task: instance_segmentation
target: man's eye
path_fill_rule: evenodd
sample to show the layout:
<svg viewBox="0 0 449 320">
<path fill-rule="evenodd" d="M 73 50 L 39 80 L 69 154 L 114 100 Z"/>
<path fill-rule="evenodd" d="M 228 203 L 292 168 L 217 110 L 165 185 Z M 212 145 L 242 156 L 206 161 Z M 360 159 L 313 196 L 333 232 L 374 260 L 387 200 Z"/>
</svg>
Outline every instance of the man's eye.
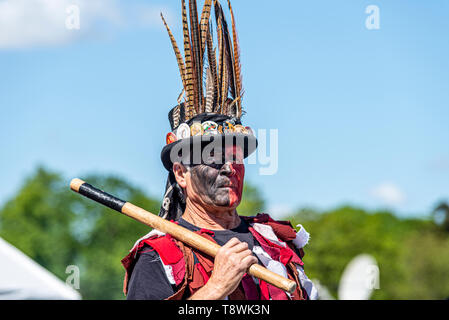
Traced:
<svg viewBox="0 0 449 320">
<path fill-rule="evenodd" d="M 205 161 L 206 164 L 218 164 L 222 163 L 222 161 L 221 157 L 214 156 L 210 156 L 206 158 Z"/>
</svg>

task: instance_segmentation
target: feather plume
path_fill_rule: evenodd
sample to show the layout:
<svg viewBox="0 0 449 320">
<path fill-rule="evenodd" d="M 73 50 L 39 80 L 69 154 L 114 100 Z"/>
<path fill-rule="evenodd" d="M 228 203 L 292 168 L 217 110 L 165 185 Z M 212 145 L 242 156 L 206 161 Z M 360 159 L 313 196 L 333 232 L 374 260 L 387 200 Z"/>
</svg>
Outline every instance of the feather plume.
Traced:
<svg viewBox="0 0 449 320">
<path fill-rule="evenodd" d="M 225 63 L 227 64 L 228 78 L 230 93 L 232 98 L 236 98 L 235 78 L 234 61 L 230 35 L 229 32 L 227 23 L 221 6 L 220 7 L 222 18 L 221 20 L 222 24 L 222 28 L 226 58 Z"/>
<path fill-rule="evenodd" d="M 242 95 L 242 88 L 243 90 L 240 56 L 240 49 L 237 30 L 236 28 L 235 19 L 230 0 L 228 0 L 228 6 L 231 14 L 232 30 L 233 41 L 234 57 L 234 64 L 233 69 L 234 67 L 235 83 L 235 92 L 236 98 L 239 98 L 236 105 L 237 111 L 236 117 L 239 118 L 241 117 Z"/>
<path fill-rule="evenodd" d="M 221 16 L 217 6 L 217 1 L 214 1 L 215 7 L 215 15 L 217 28 L 216 33 L 217 33 L 218 59 L 217 73 L 218 79 L 218 85 L 219 91 L 218 100 L 218 104 L 221 108 L 221 100 L 222 93 L 221 88 L 223 69 L 223 55 L 222 51 L 223 47 L 222 35 L 221 20 Z"/>
<path fill-rule="evenodd" d="M 201 46 L 201 42 L 199 25 L 198 18 L 197 4 L 196 0 L 189 0 L 190 21 L 190 25 L 192 46 L 192 57 L 194 73 L 194 87 L 195 95 L 194 99 L 195 103 L 195 108 L 197 113 L 202 113 L 202 108 L 201 108 L 203 100 L 202 87 L 202 76 L 203 66 L 201 54 L 202 51 Z"/>
<path fill-rule="evenodd" d="M 226 105 L 228 97 L 229 81 L 228 65 L 225 61 L 223 64 L 223 72 L 221 81 L 221 93 L 222 91 L 221 99 L 221 110 L 223 114 L 227 114 Z M 224 51 L 224 56 L 225 54 L 224 60 L 226 60 L 226 51 Z"/>
<path fill-rule="evenodd" d="M 217 28 L 218 49 L 219 53 L 218 77 L 219 83 L 219 103 L 220 113 L 224 114 L 224 104 L 226 101 L 228 93 L 228 72 L 226 66 L 226 52 L 224 42 L 223 29 L 222 27 L 223 13 L 221 9 L 221 6 L 218 0 L 215 0 L 215 13 Z"/>
<path fill-rule="evenodd" d="M 209 68 L 211 73 L 214 86 L 213 107 L 213 112 L 215 112 L 217 107 L 218 100 L 219 94 L 219 85 L 217 69 L 216 55 L 215 51 L 213 47 L 212 32 L 212 24 L 210 24 L 207 33 L 207 49 Z"/>
<path fill-rule="evenodd" d="M 185 71 L 185 80 L 186 84 L 185 86 L 187 98 L 186 103 L 186 120 L 192 118 L 195 114 L 195 103 L 194 78 L 193 61 L 191 53 L 191 48 L 190 39 L 186 9 L 185 0 L 182 0 L 182 14 L 183 24 L 184 46 L 185 62 L 186 66 Z"/>
<path fill-rule="evenodd" d="M 230 0 L 227 0 L 232 22 L 232 34 L 229 28 L 221 5 L 219 0 L 205 0 L 200 19 L 198 13 L 197 0 L 182 0 L 182 18 L 184 49 L 184 59 L 182 56 L 175 39 L 161 12 L 161 17 L 169 35 L 176 57 L 184 89 L 178 99 L 178 104 L 181 106 L 173 116 L 173 121 L 177 123 L 188 120 L 201 112 L 215 112 L 234 116 L 238 118 L 242 115 L 242 100 L 243 92 L 242 83 L 240 51 L 235 19 Z M 217 28 L 217 49 L 213 45 L 213 35 L 211 17 L 212 6 L 214 8 Z M 184 95 L 184 104 L 180 102 Z"/>
<path fill-rule="evenodd" d="M 235 117 L 237 117 L 237 112 L 236 105 L 241 99 L 241 97 L 238 97 L 231 102 L 230 103 L 228 107 L 228 110 L 229 114 Z"/>
<path fill-rule="evenodd" d="M 181 79 L 183 84 L 184 90 L 186 86 L 185 75 L 185 67 L 184 60 L 174 37 L 162 13 L 161 12 L 161 17 L 169 35 L 176 57 L 179 69 L 181 75 Z"/>
<path fill-rule="evenodd" d="M 179 124 L 180 120 L 180 110 L 181 108 L 179 104 L 175 107 L 173 114 L 173 124 L 174 128 L 177 128 Z M 181 95 L 183 94 L 182 92 Z"/>
<path fill-rule="evenodd" d="M 234 69 L 233 54 L 232 50 L 230 37 L 227 24 L 222 7 L 219 2 L 219 1 L 215 1 L 215 11 L 218 18 L 217 24 L 220 30 L 221 36 L 220 36 L 222 45 L 220 59 L 220 63 L 222 63 L 221 70 L 221 97 L 222 113 L 228 114 L 229 110 L 225 109 L 225 103 L 228 107 L 227 99 L 229 90 L 230 89 L 231 96 L 234 100 L 236 97 Z"/>
<path fill-rule="evenodd" d="M 205 112 L 212 112 L 213 105 L 214 101 L 214 95 L 215 87 L 211 71 L 209 66 L 206 71 L 207 75 L 206 84 L 206 93 L 205 108 Z"/>
<path fill-rule="evenodd" d="M 180 103 L 181 105 L 183 94 L 184 96 L 185 90 L 184 88 L 178 97 L 177 101 L 179 105 Z"/>
<path fill-rule="evenodd" d="M 209 24 L 211 12 L 211 6 L 212 0 L 206 0 L 203 9 L 201 17 L 200 27 L 201 37 L 201 50 L 202 48 L 201 54 L 202 59 L 205 51 L 207 35 L 209 27 Z"/>
</svg>

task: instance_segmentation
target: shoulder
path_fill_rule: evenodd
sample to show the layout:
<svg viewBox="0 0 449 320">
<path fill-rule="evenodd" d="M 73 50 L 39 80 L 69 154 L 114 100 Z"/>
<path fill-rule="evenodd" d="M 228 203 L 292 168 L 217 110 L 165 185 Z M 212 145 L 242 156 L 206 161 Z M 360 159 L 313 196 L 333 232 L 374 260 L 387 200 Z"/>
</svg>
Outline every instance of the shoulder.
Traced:
<svg viewBox="0 0 449 320">
<path fill-rule="evenodd" d="M 136 263 L 141 260 L 148 261 L 153 261 L 161 259 L 157 251 L 150 245 L 146 243 L 144 243 L 140 249 L 136 252 Z"/>
<path fill-rule="evenodd" d="M 157 262 L 165 267 L 179 262 L 183 258 L 183 254 L 181 250 L 170 236 L 156 230 L 152 230 L 151 232 L 137 240 L 127 256 L 124 257 L 121 261 L 128 275 L 131 275 L 136 264 L 142 265 L 152 262 Z"/>
<path fill-rule="evenodd" d="M 143 274 L 149 278 L 155 278 L 147 273 L 152 272 L 157 268 L 159 276 L 163 275 L 171 285 L 178 285 L 183 279 L 185 272 L 185 261 L 183 251 L 178 246 L 172 237 L 164 234 L 165 235 L 157 235 L 143 239 L 137 243 L 137 246 L 132 251 L 134 262 L 134 268 L 130 271 L 133 273 L 138 272 Z"/>
<path fill-rule="evenodd" d="M 140 239 L 135 245 L 131 251 L 135 251 L 136 257 L 139 256 L 139 257 L 143 256 L 145 260 L 152 259 L 160 259 L 164 265 L 169 265 L 177 263 L 181 259 L 183 258 L 183 253 L 174 240 L 170 235 L 157 232 L 153 232 L 153 234 L 150 234 Z"/>
</svg>

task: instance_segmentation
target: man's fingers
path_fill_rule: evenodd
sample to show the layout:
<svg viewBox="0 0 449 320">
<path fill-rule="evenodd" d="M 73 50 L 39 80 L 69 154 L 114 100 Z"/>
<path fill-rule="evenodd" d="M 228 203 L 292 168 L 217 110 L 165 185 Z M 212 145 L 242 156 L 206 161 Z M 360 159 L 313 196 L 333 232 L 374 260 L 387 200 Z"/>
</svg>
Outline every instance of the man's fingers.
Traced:
<svg viewBox="0 0 449 320">
<path fill-rule="evenodd" d="M 243 265 L 245 270 L 249 268 L 249 266 L 250 266 L 255 263 L 259 263 L 257 259 L 249 249 L 247 249 L 237 254 L 237 259 L 241 265 Z"/>
<path fill-rule="evenodd" d="M 228 249 L 232 252 L 235 253 L 239 253 L 248 249 L 248 244 L 245 242 L 241 242 L 237 244 L 230 248 Z"/>
<path fill-rule="evenodd" d="M 242 264 L 245 268 L 246 271 L 251 265 L 256 264 L 258 263 L 258 259 L 254 256 L 252 255 L 244 257 L 241 261 Z"/>
<path fill-rule="evenodd" d="M 235 237 L 231 239 L 221 248 L 226 248 L 224 249 L 229 250 L 233 253 L 237 253 L 247 249 L 248 248 L 248 244 L 246 242 L 242 242 L 236 238 Z"/>
<path fill-rule="evenodd" d="M 230 248 L 240 243 L 240 241 L 236 238 L 234 237 L 230 239 L 226 244 L 221 247 L 225 248 Z"/>
</svg>

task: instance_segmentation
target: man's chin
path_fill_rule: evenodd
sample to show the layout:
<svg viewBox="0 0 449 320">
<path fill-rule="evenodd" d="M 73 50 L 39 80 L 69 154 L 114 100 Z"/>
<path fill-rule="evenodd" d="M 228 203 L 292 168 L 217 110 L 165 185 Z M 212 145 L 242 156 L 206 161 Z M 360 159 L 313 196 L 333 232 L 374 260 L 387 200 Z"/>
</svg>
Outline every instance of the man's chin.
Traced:
<svg viewBox="0 0 449 320">
<path fill-rule="evenodd" d="M 232 199 L 232 196 L 231 199 L 227 199 L 226 201 L 218 201 L 214 202 L 214 206 L 218 207 L 219 208 L 233 209 L 237 208 L 237 207 L 240 203 L 240 199 L 238 199 L 238 201 Z"/>
<path fill-rule="evenodd" d="M 238 191 L 236 187 L 221 187 L 216 189 L 217 191 L 214 198 L 215 198 L 211 204 L 217 207 L 222 208 L 232 209 L 237 207 L 240 203 L 241 199 L 241 195 Z"/>
<path fill-rule="evenodd" d="M 229 202 L 231 201 L 228 201 L 224 202 L 217 202 L 213 204 L 217 207 L 223 208 L 227 208 L 232 209 L 233 207 L 237 207 L 238 206 Z"/>
</svg>

